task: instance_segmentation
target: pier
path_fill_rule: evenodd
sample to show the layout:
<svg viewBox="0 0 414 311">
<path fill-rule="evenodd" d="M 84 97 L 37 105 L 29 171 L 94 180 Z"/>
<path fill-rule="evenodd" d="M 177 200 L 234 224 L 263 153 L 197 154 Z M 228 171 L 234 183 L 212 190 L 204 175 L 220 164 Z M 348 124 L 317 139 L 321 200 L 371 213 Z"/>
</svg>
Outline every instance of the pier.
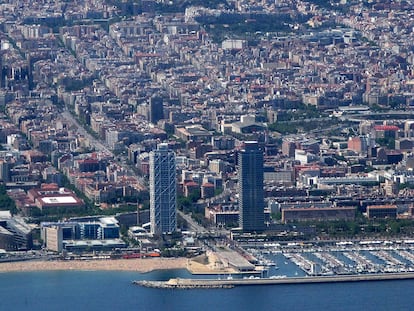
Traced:
<svg viewBox="0 0 414 311">
<path fill-rule="evenodd" d="M 154 288 L 175 289 L 193 289 L 202 288 L 206 289 L 221 288 L 232 288 L 238 286 L 267 285 L 294 284 L 328 283 L 351 282 L 380 281 L 414 279 L 414 273 L 386 273 L 384 274 L 371 274 L 349 275 L 326 276 L 304 277 L 272 278 L 246 279 L 222 279 L 218 280 L 212 279 L 187 279 L 175 278 L 168 281 L 133 281 L 134 284 L 146 287 Z"/>
</svg>

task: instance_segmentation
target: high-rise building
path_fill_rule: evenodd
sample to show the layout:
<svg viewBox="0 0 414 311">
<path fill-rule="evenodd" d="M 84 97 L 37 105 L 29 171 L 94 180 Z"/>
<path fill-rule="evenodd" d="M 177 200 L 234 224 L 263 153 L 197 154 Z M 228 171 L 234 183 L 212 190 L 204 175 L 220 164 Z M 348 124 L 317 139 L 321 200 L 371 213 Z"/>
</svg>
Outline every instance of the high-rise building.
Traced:
<svg viewBox="0 0 414 311">
<path fill-rule="evenodd" d="M 175 153 L 168 148 L 168 144 L 159 144 L 156 150 L 150 153 L 150 212 L 151 232 L 154 234 L 159 234 L 172 232 L 176 231 L 176 195 L 177 191 L 176 184 L 176 168 Z"/>
<path fill-rule="evenodd" d="M 11 172 L 12 164 L 7 160 L 1 159 L 0 162 L 0 180 L 4 182 L 9 182 L 11 177 L 10 174 L 11 176 L 10 170 Z"/>
<path fill-rule="evenodd" d="M 163 100 L 162 97 L 154 96 L 150 98 L 149 103 L 149 121 L 154 124 L 155 124 L 160 120 L 164 118 Z"/>
<path fill-rule="evenodd" d="M 263 181 L 264 177 L 263 168 L 263 152 L 256 141 L 246 141 L 244 147 L 238 154 L 238 179 L 239 201 L 239 225 L 244 232 L 259 232 L 264 230 L 264 198 Z"/>
</svg>

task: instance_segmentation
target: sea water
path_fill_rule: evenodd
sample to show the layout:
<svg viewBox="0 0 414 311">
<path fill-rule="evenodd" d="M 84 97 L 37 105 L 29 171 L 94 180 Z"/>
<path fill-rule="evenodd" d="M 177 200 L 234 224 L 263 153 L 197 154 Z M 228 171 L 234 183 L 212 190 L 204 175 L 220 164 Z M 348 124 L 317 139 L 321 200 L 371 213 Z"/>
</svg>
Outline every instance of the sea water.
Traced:
<svg viewBox="0 0 414 311">
<path fill-rule="evenodd" d="M 236 287 L 232 289 L 200 289 L 188 290 L 154 289 L 133 285 L 131 281 L 141 279 L 164 280 L 174 277 L 190 277 L 189 273 L 184 270 L 172 270 L 170 271 L 159 271 L 143 274 L 130 272 L 82 271 L 13 272 L 0 274 L 0 310 L 29 310 L 33 311 L 58 310 L 149 310 L 153 311 L 166 310 L 175 310 L 179 311 L 192 310 L 235 310 L 239 311 L 264 310 L 292 311 L 297 310 L 362 310 L 366 311 L 391 310 L 413 310 L 412 297 L 414 280 L 394 281 L 380 281 L 349 283 L 281 285 Z"/>
</svg>

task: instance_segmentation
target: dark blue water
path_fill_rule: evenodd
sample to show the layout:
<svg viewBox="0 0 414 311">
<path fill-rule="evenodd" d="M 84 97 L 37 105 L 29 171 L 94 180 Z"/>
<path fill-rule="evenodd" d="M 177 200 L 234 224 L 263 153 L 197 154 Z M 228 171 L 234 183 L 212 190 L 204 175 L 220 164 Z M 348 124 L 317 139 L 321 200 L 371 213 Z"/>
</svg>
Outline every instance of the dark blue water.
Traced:
<svg viewBox="0 0 414 311">
<path fill-rule="evenodd" d="M 153 311 L 164 310 L 236 310 L 240 311 L 247 310 L 360 310 L 413 310 L 411 297 L 414 281 L 391 281 L 332 284 L 284 285 L 238 287 L 231 289 L 205 289 L 187 290 L 153 289 L 144 288 L 130 284 L 133 279 L 167 279 L 174 276 L 188 277 L 187 271 L 155 272 L 147 274 L 140 274 L 129 272 L 78 272 L 72 271 L 46 272 L 0 273 L 0 310 L 101 310 L 149 310 Z"/>
</svg>

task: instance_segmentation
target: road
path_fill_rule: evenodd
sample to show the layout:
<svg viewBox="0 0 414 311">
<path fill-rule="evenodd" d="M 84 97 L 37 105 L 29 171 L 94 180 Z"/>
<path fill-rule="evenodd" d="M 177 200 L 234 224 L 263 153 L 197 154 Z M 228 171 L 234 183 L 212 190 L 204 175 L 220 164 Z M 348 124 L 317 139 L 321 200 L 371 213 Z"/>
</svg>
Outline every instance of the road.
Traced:
<svg viewBox="0 0 414 311">
<path fill-rule="evenodd" d="M 97 152 L 100 152 L 113 157 L 116 158 L 111 150 L 98 139 L 94 137 L 89 133 L 85 129 L 72 115 L 69 111 L 66 110 L 61 113 L 62 118 L 66 120 L 69 123 L 75 126 L 78 134 L 83 136 L 89 140 L 91 147 L 94 147 Z M 145 178 L 136 175 L 131 167 L 124 162 L 126 161 L 117 161 L 119 166 L 125 169 L 128 176 L 133 176 L 137 178 L 142 187 L 142 189 L 146 189 L 146 182 Z"/>
<path fill-rule="evenodd" d="M 80 123 L 73 117 L 69 111 L 66 110 L 60 114 L 67 122 L 69 122 L 74 125 L 77 129 L 78 134 L 82 135 L 83 136 L 88 139 L 92 147 L 94 147 L 96 151 L 102 152 L 109 155 L 113 155 L 112 151 L 101 142 L 86 131 Z"/>
<path fill-rule="evenodd" d="M 188 224 L 191 232 L 192 231 L 193 231 L 199 234 L 202 234 L 210 232 L 204 227 L 198 224 L 196 221 L 192 219 L 190 215 L 185 214 L 181 211 L 177 210 L 178 215 L 180 215 Z"/>
</svg>

